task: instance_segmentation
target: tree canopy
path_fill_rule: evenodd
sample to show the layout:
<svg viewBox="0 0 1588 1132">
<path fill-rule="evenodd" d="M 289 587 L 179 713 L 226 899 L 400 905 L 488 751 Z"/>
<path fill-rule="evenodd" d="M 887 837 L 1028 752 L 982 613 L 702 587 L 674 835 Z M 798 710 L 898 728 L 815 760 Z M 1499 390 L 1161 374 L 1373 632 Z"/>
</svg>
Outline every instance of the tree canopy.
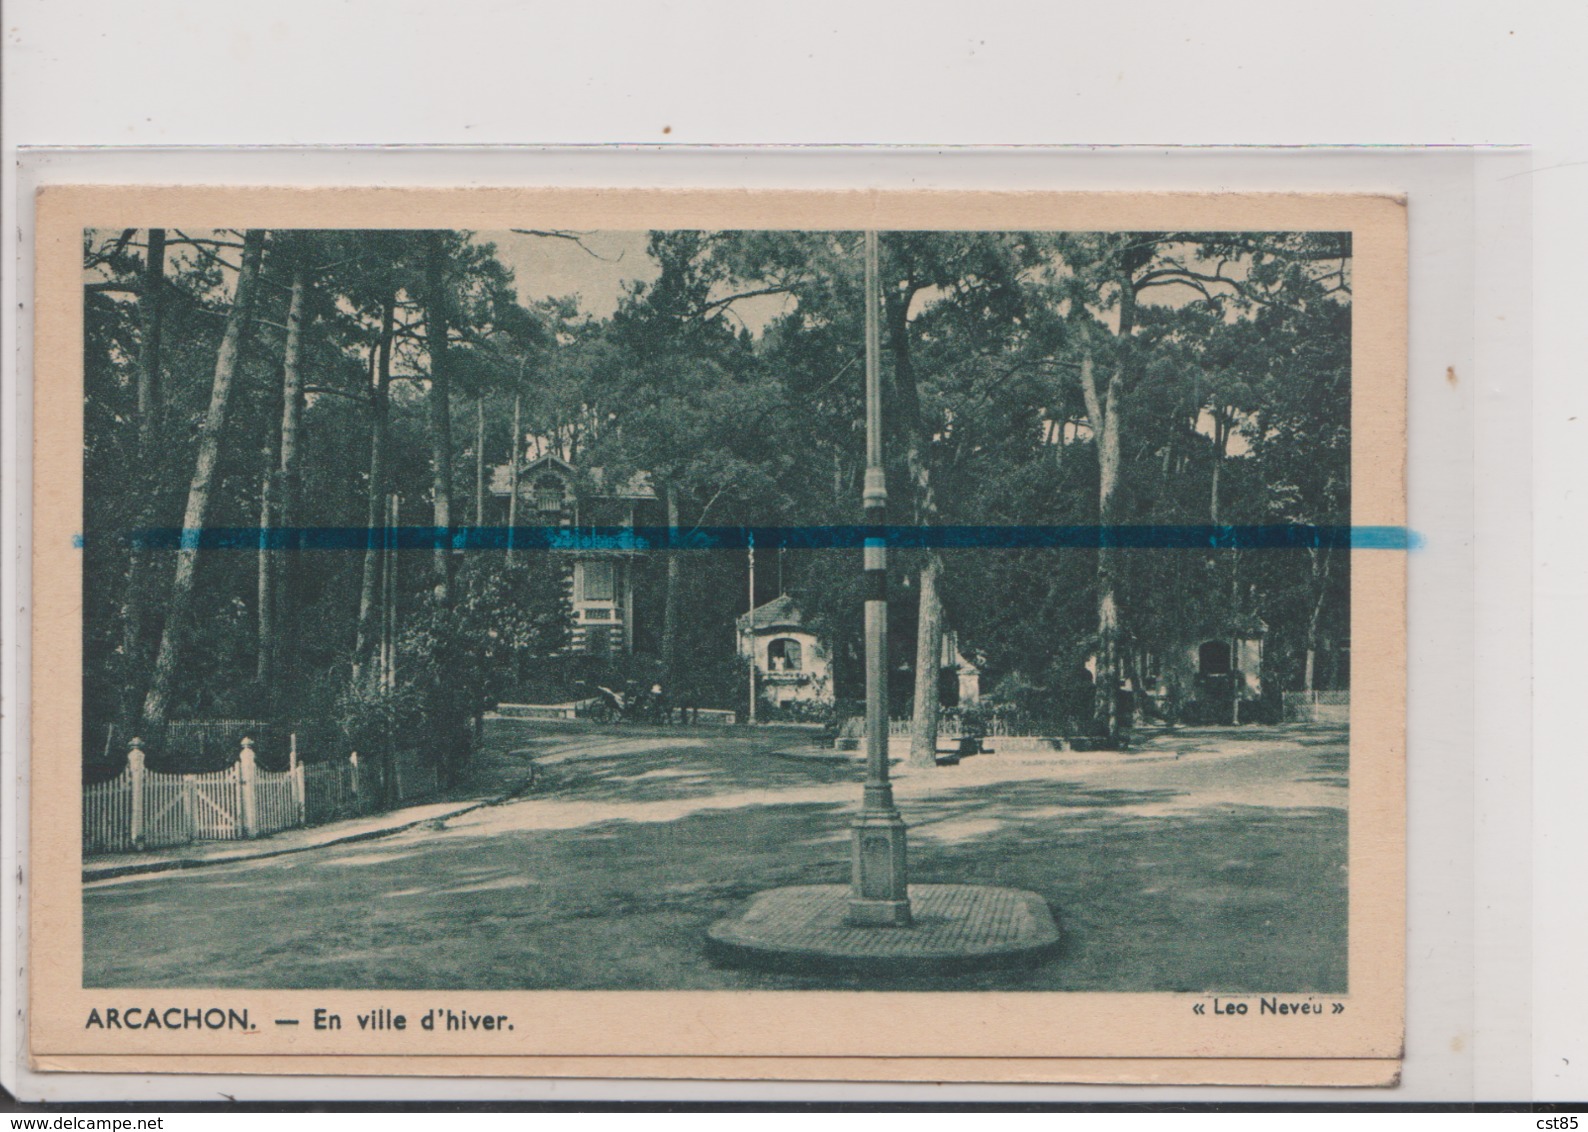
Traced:
<svg viewBox="0 0 1588 1132">
<path fill-rule="evenodd" d="M 457 710 L 518 691 L 534 663 L 567 645 L 566 587 L 547 555 L 403 553 L 389 583 L 374 534 L 359 553 L 279 551 L 266 533 L 317 527 L 383 529 L 394 496 L 400 524 L 449 530 L 495 521 L 485 486 L 495 465 L 546 452 L 614 478 L 648 474 L 671 525 L 815 526 L 859 522 L 864 449 L 860 232 L 657 231 L 613 311 L 524 287 L 487 237 L 457 231 L 132 231 L 85 232 L 85 719 L 88 737 L 151 717 L 347 713 L 376 666 L 385 603 L 407 611 L 395 666 L 408 690 L 446 685 Z M 881 237 L 883 363 L 892 521 L 920 525 L 1348 524 L 1350 509 L 1350 239 L 1337 233 L 884 232 Z M 1141 685 L 1155 654 L 1256 623 L 1266 630 L 1266 684 L 1291 689 L 1344 681 L 1349 654 L 1348 557 L 1338 551 L 1128 550 L 1107 547 L 896 554 L 895 655 L 909 663 L 916 638 L 948 628 L 997 695 L 1070 708 L 1082 669 L 1096 686 L 1085 712 L 1106 733 L 1121 726 L 1114 688 Z M 636 647 L 700 702 L 740 695 L 732 624 L 748 603 L 742 555 L 684 550 L 639 565 L 636 582 L 665 614 L 637 632 Z M 786 550 L 762 567 L 756 600 L 787 591 L 830 644 L 841 692 L 859 679 L 859 567 L 842 550 Z M 135 530 L 194 526 L 260 529 L 258 552 L 144 550 Z M 938 709 L 927 682 L 914 683 L 917 719 Z M 523 230 L 521 238 L 580 241 L 580 234 Z"/>
</svg>

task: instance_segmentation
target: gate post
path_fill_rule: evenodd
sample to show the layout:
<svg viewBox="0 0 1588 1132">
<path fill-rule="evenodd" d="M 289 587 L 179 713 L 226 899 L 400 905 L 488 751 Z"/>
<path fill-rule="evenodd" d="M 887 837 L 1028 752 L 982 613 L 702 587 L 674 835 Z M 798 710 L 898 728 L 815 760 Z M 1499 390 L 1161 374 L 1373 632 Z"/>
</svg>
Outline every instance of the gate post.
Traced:
<svg viewBox="0 0 1588 1132">
<path fill-rule="evenodd" d="M 187 773 L 182 776 L 182 804 L 186 835 L 189 842 L 198 839 L 198 788 L 195 774 Z"/>
<path fill-rule="evenodd" d="M 135 737 L 131 739 L 127 770 L 131 788 L 130 838 L 134 848 L 141 849 L 144 836 L 144 814 L 145 758 L 141 738 Z"/>
<path fill-rule="evenodd" d="M 298 757 L 297 746 L 297 736 L 294 731 L 290 737 L 289 760 L 289 769 L 293 791 L 296 815 L 296 823 L 301 826 L 306 823 L 306 785 L 304 768 Z"/>
<path fill-rule="evenodd" d="M 245 838 L 255 838 L 258 827 L 255 790 L 256 772 L 254 741 L 246 736 L 242 741 L 242 747 L 239 759 L 239 770 L 242 798 L 242 817 L 243 834 Z"/>
<path fill-rule="evenodd" d="M 357 750 L 350 752 L 349 760 L 351 768 L 351 789 L 353 797 L 353 807 L 355 815 L 362 815 L 360 792 L 359 758 Z"/>
</svg>

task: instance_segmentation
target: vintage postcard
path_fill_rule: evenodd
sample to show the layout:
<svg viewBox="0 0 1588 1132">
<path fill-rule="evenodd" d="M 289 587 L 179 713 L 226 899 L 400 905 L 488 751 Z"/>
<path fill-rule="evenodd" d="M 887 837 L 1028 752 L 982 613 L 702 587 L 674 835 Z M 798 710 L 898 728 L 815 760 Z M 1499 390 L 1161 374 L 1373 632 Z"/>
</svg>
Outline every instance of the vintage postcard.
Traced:
<svg viewBox="0 0 1588 1132">
<path fill-rule="evenodd" d="M 1389 1085 L 1398 1073 L 1404 1018 L 1405 202 L 1387 196 L 1020 193 L 61 188 L 38 197 L 28 1047 L 38 1070 Z"/>
</svg>

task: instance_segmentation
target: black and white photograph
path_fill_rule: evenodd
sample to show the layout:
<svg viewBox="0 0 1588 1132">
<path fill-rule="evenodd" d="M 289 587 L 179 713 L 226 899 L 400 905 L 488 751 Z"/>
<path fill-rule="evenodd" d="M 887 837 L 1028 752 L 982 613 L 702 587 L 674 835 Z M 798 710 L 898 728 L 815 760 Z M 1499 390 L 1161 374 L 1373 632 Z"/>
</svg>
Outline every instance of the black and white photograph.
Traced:
<svg viewBox="0 0 1588 1132">
<path fill-rule="evenodd" d="M 1587 357 L 1583 5 L 855 5 L 426 3 L 106 4 L 12 0 L 0 50 L 0 467 L 0 1059 L 0 1103 L 58 1124 L 250 1120 L 545 1121 L 589 1110 L 688 1120 L 707 1109 L 871 1121 L 1009 1110 L 1096 1121 L 1272 1111 L 1313 1120 L 1483 1113 L 1562 1126 L 1588 1089 L 1581 691 L 1588 626 Z"/>
<path fill-rule="evenodd" d="M 613 992 L 865 992 L 864 1002 L 1008 992 L 1061 1014 L 1075 995 L 1184 997 L 1175 1025 L 1249 1012 L 1316 1038 L 1362 989 L 1353 962 L 1354 691 L 1404 680 L 1381 651 L 1353 661 L 1354 574 L 1407 548 L 1405 527 L 1364 524 L 1353 504 L 1357 249 L 1350 228 L 565 226 L 525 211 L 522 227 L 81 226 L 80 757 L 71 777 L 80 819 L 81 1014 L 62 1024 L 101 1053 L 170 1029 L 207 1042 L 261 1029 L 282 1039 L 406 1027 L 510 1044 L 525 1014 L 431 993 Z M 326 1004 L 285 1013 L 226 997 L 235 991 L 320 992 Z M 338 1010 L 344 992 L 403 992 L 399 1013 L 380 1006 Z"/>
</svg>

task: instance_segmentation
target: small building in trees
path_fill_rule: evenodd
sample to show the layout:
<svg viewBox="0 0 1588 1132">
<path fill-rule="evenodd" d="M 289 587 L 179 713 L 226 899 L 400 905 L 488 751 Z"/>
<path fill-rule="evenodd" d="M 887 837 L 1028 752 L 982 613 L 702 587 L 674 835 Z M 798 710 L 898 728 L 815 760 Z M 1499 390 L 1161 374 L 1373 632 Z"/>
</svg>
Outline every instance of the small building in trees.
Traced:
<svg viewBox="0 0 1588 1132">
<path fill-rule="evenodd" d="M 1255 615 L 1237 615 L 1207 625 L 1189 639 L 1143 654 L 1141 663 L 1143 686 L 1161 715 L 1193 723 L 1211 724 L 1234 723 L 1253 719 L 1249 708 L 1263 699 L 1263 658 L 1268 625 Z"/>
<path fill-rule="evenodd" d="M 649 511 L 657 505 L 657 494 L 643 471 L 620 481 L 600 468 L 580 469 L 552 454 L 521 462 L 516 470 L 510 463 L 494 467 L 488 491 L 496 501 L 496 521 L 521 527 L 586 528 L 632 528 L 655 520 Z M 635 564 L 640 551 L 633 548 L 611 548 L 552 551 L 564 558 L 572 621 L 569 651 L 578 655 L 632 654 L 635 637 Z"/>
<path fill-rule="evenodd" d="M 738 654 L 753 660 L 762 701 L 777 706 L 798 703 L 829 705 L 835 700 L 830 653 L 825 643 L 804 624 L 802 613 L 792 598 L 784 594 L 737 618 Z"/>
<path fill-rule="evenodd" d="M 958 636 L 951 630 L 945 630 L 943 637 L 944 658 L 942 664 L 945 672 L 952 671 L 956 696 L 953 702 L 961 706 L 979 703 L 981 696 L 981 668 L 977 661 L 965 655 L 958 647 Z"/>
<path fill-rule="evenodd" d="M 762 702 L 777 706 L 798 703 L 832 705 L 838 696 L 830 644 L 806 624 L 797 603 L 786 593 L 737 618 L 738 653 L 754 662 Z M 980 668 L 958 650 L 956 634 L 945 630 L 939 671 L 941 703 L 948 707 L 978 702 L 980 695 Z M 896 670 L 904 683 L 912 680 L 913 650 L 900 648 Z"/>
<path fill-rule="evenodd" d="M 938 701 L 943 707 L 961 707 L 981 702 L 981 668 L 977 660 L 960 651 L 957 631 L 945 627 L 942 634 L 938 666 Z M 898 673 L 902 676 L 898 693 L 890 693 L 894 711 L 902 711 L 913 700 L 915 648 L 913 639 L 903 639 L 894 651 Z"/>
</svg>

